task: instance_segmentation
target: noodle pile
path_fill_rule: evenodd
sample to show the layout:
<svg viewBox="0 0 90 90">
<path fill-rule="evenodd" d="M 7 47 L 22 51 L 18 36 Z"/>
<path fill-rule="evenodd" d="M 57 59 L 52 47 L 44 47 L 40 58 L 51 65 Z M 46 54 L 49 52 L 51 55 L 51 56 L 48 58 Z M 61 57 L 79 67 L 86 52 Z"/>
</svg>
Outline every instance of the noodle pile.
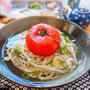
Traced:
<svg viewBox="0 0 90 90">
<path fill-rule="evenodd" d="M 6 46 L 7 47 L 6 51 L 7 57 L 4 58 L 10 60 L 11 60 L 14 65 L 22 71 L 27 73 L 28 75 L 29 76 L 33 78 L 37 78 L 41 80 L 42 81 L 56 79 L 54 78 L 60 77 L 61 74 L 66 74 L 64 73 L 70 72 L 74 70 L 78 64 L 76 56 L 77 51 L 77 47 L 76 46 L 68 37 L 69 36 L 65 36 L 64 33 L 60 32 L 61 40 L 59 50 L 58 48 L 57 52 L 50 56 L 45 57 L 36 55 L 29 51 L 27 47 L 26 46 L 25 41 L 25 37 L 27 33 L 28 32 L 24 31 L 21 36 L 22 37 L 17 38 L 18 42 L 19 43 L 14 43 L 13 44 L 10 48 L 10 45 L 12 42 L 9 41 Z M 20 43 L 19 41 L 21 41 L 24 43 Z"/>
</svg>

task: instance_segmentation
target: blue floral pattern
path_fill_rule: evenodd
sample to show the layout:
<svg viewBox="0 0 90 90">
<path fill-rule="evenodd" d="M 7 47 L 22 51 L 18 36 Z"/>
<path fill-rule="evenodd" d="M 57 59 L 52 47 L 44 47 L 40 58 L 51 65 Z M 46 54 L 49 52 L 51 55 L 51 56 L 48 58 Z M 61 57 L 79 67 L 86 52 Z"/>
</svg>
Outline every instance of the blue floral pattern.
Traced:
<svg viewBox="0 0 90 90">
<path fill-rule="evenodd" d="M 70 21 L 71 21 L 79 25 L 83 28 L 86 29 L 90 23 L 90 11 L 88 9 L 76 8 L 77 9 L 73 9 L 69 16 Z"/>
</svg>

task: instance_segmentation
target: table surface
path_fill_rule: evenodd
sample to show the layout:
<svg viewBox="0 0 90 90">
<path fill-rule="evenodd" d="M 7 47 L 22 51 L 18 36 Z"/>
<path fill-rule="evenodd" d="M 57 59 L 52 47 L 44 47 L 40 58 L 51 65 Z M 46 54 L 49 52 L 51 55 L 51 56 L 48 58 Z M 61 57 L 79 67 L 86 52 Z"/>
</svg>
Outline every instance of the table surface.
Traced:
<svg viewBox="0 0 90 90">
<path fill-rule="evenodd" d="M 86 30 L 90 36 L 90 25 L 89 25 Z"/>
</svg>

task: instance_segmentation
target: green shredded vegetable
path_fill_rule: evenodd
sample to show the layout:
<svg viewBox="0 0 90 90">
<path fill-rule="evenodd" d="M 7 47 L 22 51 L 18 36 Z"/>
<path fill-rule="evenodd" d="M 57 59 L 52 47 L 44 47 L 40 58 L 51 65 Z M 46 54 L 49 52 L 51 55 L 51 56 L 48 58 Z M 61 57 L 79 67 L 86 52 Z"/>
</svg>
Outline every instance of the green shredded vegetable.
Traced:
<svg viewBox="0 0 90 90">
<path fill-rule="evenodd" d="M 37 79 L 38 77 L 39 72 L 38 68 L 35 68 L 34 72 L 33 70 L 33 73 Z"/>
<path fill-rule="evenodd" d="M 31 30 L 26 30 L 28 32 Z"/>
<path fill-rule="evenodd" d="M 65 51 L 64 49 L 64 54 L 68 55 L 70 53 L 68 49 L 66 49 Z"/>
<path fill-rule="evenodd" d="M 64 68 L 64 69 L 68 69 L 68 65 L 66 65 L 62 64 Z"/>
<path fill-rule="evenodd" d="M 21 76 L 23 78 L 29 80 L 30 77 L 26 75 L 28 74 L 24 72 Z"/>
<path fill-rule="evenodd" d="M 62 53 L 67 55 L 71 53 L 70 52 L 67 48 L 67 45 L 63 45 L 65 46 L 60 46 L 59 53 L 62 54 Z"/>
<path fill-rule="evenodd" d="M 9 57 L 4 57 L 4 61 L 10 61 Z"/>
<path fill-rule="evenodd" d="M 21 66 L 21 63 L 18 59 L 17 62 L 16 60 L 17 66 Z"/>
<path fill-rule="evenodd" d="M 62 49 L 66 49 L 67 47 L 67 45 L 64 45 L 60 48 Z"/>
<path fill-rule="evenodd" d="M 17 43 L 16 46 L 16 48 L 20 48 L 21 44 Z"/>
<path fill-rule="evenodd" d="M 21 53 L 20 49 L 17 47 L 15 49 L 14 47 L 13 54 L 14 55 L 15 55 L 19 57 Z"/>
<path fill-rule="evenodd" d="M 61 62 L 63 67 L 65 68 L 63 69 L 68 69 L 68 66 L 65 60 L 63 60 Z"/>
<path fill-rule="evenodd" d="M 29 52 L 29 50 L 26 45 L 24 48 L 25 51 Z"/>
<path fill-rule="evenodd" d="M 61 63 L 66 63 L 66 61 L 64 60 L 62 60 Z"/>
<path fill-rule="evenodd" d="M 65 40 L 68 44 L 70 41 L 69 37 L 65 37 Z"/>
<path fill-rule="evenodd" d="M 30 4 L 29 7 L 29 8 L 36 9 L 42 9 L 42 5 L 38 2 L 34 2 Z"/>
<path fill-rule="evenodd" d="M 27 58 L 24 58 L 25 61 L 27 61 Z"/>
<path fill-rule="evenodd" d="M 79 64 L 75 64 L 76 68 L 78 65 Z"/>
<path fill-rule="evenodd" d="M 62 33 L 63 37 L 67 37 L 68 36 L 64 33 Z"/>
<path fill-rule="evenodd" d="M 61 63 L 60 59 L 56 59 L 54 60 L 53 61 L 53 65 L 57 67 L 61 66 L 60 65 L 60 61 Z"/>
<path fill-rule="evenodd" d="M 69 36 L 64 33 L 62 33 L 63 36 L 66 42 L 69 43 L 70 41 L 69 37 L 67 37 Z"/>
<path fill-rule="evenodd" d="M 39 64 L 37 65 L 41 65 L 43 64 Z"/>
<path fill-rule="evenodd" d="M 60 43 L 60 40 L 58 40 L 56 41 Z"/>
<path fill-rule="evenodd" d="M 47 64 L 46 65 L 51 67 L 54 66 L 59 67 L 61 61 L 59 60 L 61 59 L 57 59 L 53 60 Z"/>
<path fill-rule="evenodd" d="M 52 61 L 47 64 L 45 65 L 52 67 L 53 65 L 53 61 Z"/>
<path fill-rule="evenodd" d="M 59 47 L 59 53 L 62 54 L 63 54 L 62 51 L 61 47 L 60 49 Z"/>
</svg>

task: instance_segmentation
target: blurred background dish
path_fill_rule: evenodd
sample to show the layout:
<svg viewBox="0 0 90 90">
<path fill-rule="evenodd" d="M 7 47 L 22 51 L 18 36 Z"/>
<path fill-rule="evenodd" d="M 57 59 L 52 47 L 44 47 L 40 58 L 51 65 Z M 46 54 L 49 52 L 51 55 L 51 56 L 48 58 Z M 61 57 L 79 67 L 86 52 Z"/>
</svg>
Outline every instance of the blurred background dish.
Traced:
<svg viewBox="0 0 90 90">
<path fill-rule="evenodd" d="M 29 8 L 34 9 L 42 9 L 43 7 L 40 2 L 32 2 L 31 4 L 30 2 Z"/>
<path fill-rule="evenodd" d="M 53 10 L 58 9 L 59 10 L 63 10 L 63 6 L 64 7 L 61 1 L 59 0 L 46 0 L 45 5 L 47 9 Z"/>
<path fill-rule="evenodd" d="M 88 18 L 83 19 L 80 17 L 79 16 L 80 21 L 81 19 L 84 21 L 81 21 L 85 24 L 83 25 L 84 24 L 80 25 L 82 24 L 78 24 L 82 22 L 77 22 L 76 18 L 74 21 L 74 17 L 76 16 L 74 12 L 73 16 L 72 14 L 76 9 L 76 8 L 81 7 L 79 8 L 83 8 L 83 7 L 90 10 L 89 4 L 87 7 L 87 5 L 89 1 L 85 1 L 85 2 L 82 0 L 62 0 L 64 1 L 60 0 L 5 0 L 7 1 L 3 0 L 0 0 L 0 14 L 2 14 L 8 17 L 9 17 L 10 20 L 4 18 L 3 21 L 7 21 L 3 23 L 7 23 L 14 20 L 11 18 L 18 19 L 24 17 L 36 15 L 52 16 L 64 19 L 67 19 L 72 21 L 81 26 L 82 28 L 87 29 L 89 26 L 90 28 L 89 21 L 87 20 L 87 23 L 85 23 L 85 19 L 88 19 L 89 19 L 87 14 L 86 18 L 87 17 Z M 80 16 L 84 15 L 83 14 L 79 12 Z M 89 30 L 90 29 L 86 30 L 89 31 Z M 75 10 L 73 9 L 75 8 Z M 2 23 L 1 21 L 0 23 Z"/>
<path fill-rule="evenodd" d="M 36 0 L 38 1 L 34 0 L 30 0 L 32 1 L 29 1 L 28 6 L 28 8 L 33 9 L 43 9 L 44 7 L 44 0 Z"/>
<path fill-rule="evenodd" d="M 3 24 L 1 23 L 6 24 L 16 19 L 12 18 L 10 18 L 5 15 L 1 14 L 0 17 L 0 23 Z"/>
<path fill-rule="evenodd" d="M 69 20 L 79 25 L 83 28 L 86 29 L 90 23 L 90 11 L 88 9 L 82 8 L 76 8 L 70 13 L 69 18 Z"/>
</svg>

